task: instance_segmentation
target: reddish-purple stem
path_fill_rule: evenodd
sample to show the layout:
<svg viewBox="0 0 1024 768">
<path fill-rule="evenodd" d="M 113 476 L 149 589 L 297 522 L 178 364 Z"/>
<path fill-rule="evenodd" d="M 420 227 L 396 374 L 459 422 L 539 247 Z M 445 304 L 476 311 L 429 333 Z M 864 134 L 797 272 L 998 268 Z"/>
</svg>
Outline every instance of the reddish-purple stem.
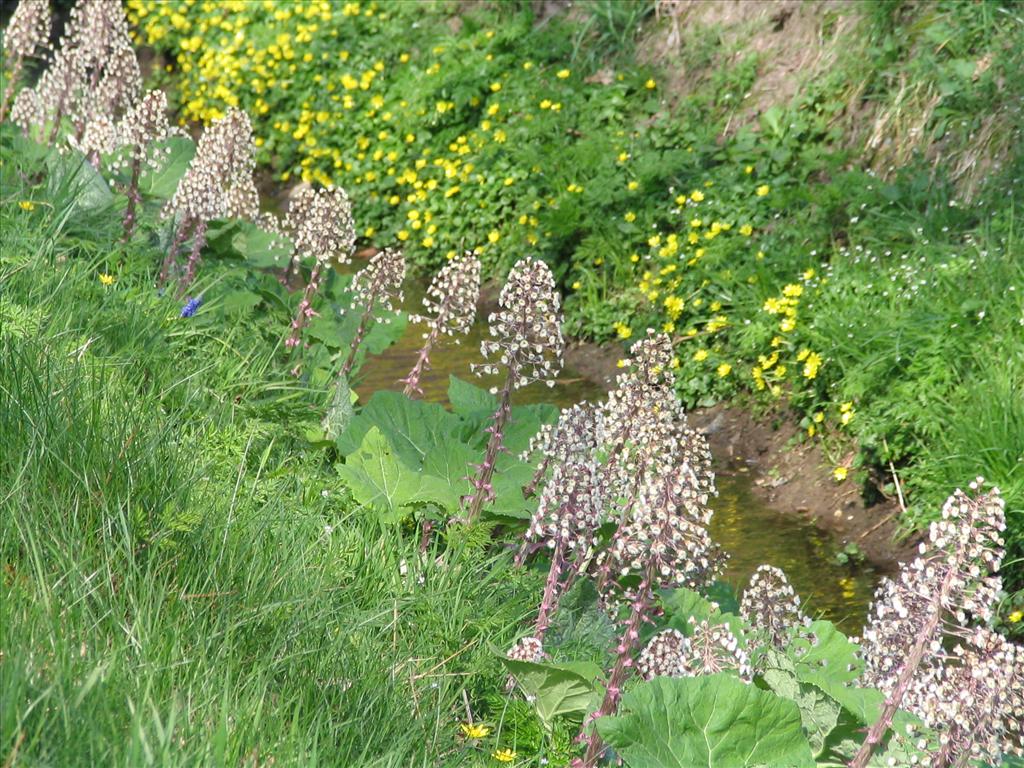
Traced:
<svg viewBox="0 0 1024 768">
<path fill-rule="evenodd" d="M 399 381 L 405 385 L 403 392 L 405 396 L 410 398 L 423 393 L 419 385 L 420 379 L 423 373 L 430 370 L 429 355 L 439 335 L 439 328 L 435 324 L 427 338 L 424 345 L 419 352 L 416 363 L 410 372 L 405 378 Z"/>
<path fill-rule="evenodd" d="M 164 260 L 158 280 L 158 287 L 163 286 L 169 278 L 171 269 L 175 264 L 179 253 L 187 237 L 187 232 L 191 222 L 190 218 L 186 215 L 184 215 L 174 233 L 171 245 Z"/>
<path fill-rule="evenodd" d="M 644 573 L 631 607 L 631 612 L 623 633 L 616 648 L 616 661 L 608 681 L 605 696 L 600 707 L 588 721 L 616 714 L 621 697 L 622 687 L 628 678 L 634 665 L 633 657 L 639 639 L 641 625 L 650 609 L 652 602 L 651 586 L 653 577 L 653 563 L 649 563 Z M 587 747 L 583 760 L 573 761 L 573 768 L 594 768 L 605 747 L 597 731 L 594 726 L 586 739 Z"/>
<path fill-rule="evenodd" d="M 372 320 L 373 310 L 376 301 L 371 297 L 366 310 L 361 317 L 359 325 L 350 346 L 349 355 L 341 371 L 341 375 L 348 376 L 354 364 L 358 349 L 362 342 Z"/>
<path fill-rule="evenodd" d="M 319 286 L 321 267 L 319 259 L 313 267 L 309 281 L 304 290 L 303 297 L 299 304 L 296 315 L 291 324 L 292 332 L 285 344 L 288 348 L 299 346 L 301 340 L 301 333 L 307 322 L 308 318 L 314 314 L 312 310 L 312 300 Z"/>
<path fill-rule="evenodd" d="M 141 155 L 137 152 L 133 152 L 130 183 L 126 192 L 128 201 L 123 220 L 123 231 L 122 242 L 128 242 L 133 234 L 136 222 L 137 207 L 142 200 L 138 190 L 141 171 Z"/>
<path fill-rule="evenodd" d="M 199 219 L 196 224 L 193 234 L 193 239 L 191 252 L 187 263 L 186 270 L 179 284 L 179 295 L 183 295 L 194 279 L 199 265 L 201 251 L 205 243 L 205 234 L 207 226 L 207 222 L 203 219 Z"/>
<path fill-rule="evenodd" d="M 474 490 L 467 503 L 467 519 L 473 522 L 479 515 L 484 504 L 494 499 L 493 488 L 491 482 L 498 454 L 503 446 L 503 435 L 504 427 L 509 418 L 511 410 L 511 394 L 518 375 L 518 365 L 512 364 L 509 368 L 508 374 L 500 395 L 499 405 L 494 415 L 491 425 L 488 429 L 490 435 L 483 461 L 479 466 L 477 476 L 472 482 Z"/>
</svg>

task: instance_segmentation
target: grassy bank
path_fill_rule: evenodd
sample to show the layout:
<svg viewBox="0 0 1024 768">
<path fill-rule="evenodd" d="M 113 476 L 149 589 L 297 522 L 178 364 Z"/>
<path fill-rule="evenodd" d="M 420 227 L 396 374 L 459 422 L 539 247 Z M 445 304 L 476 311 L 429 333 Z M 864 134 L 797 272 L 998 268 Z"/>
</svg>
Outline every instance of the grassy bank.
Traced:
<svg viewBox="0 0 1024 768">
<path fill-rule="evenodd" d="M 289 376 L 280 345 L 296 298 L 237 263 L 212 261 L 197 291 L 217 284 L 217 295 L 192 318 L 181 318 L 181 302 L 158 295 L 151 286 L 162 255 L 146 236 L 119 248 L 120 215 L 113 208 L 82 208 L 67 190 L 22 185 L 39 167 L 12 153 L 4 135 L 0 221 L 4 243 L 0 269 L 0 465 L 0 538 L 4 565 L 1 627 L 4 757 L 19 765 L 264 765 L 270 755 L 280 764 L 424 765 L 427 755 L 450 754 L 446 764 L 472 764 L 481 751 L 463 748 L 458 724 L 466 719 L 461 694 L 468 675 L 481 691 L 500 690 L 506 675 L 489 646 L 510 644 L 539 587 L 533 574 L 508 570 L 509 555 L 486 552 L 481 542 L 447 543 L 458 568 L 439 568 L 423 580 L 417 536 L 359 512 L 327 454 L 311 447 L 304 430 L 317 428 L 330 392 Z M 490 712 L 474 692 L 475 713 L 498 723 L 503 711 Z"/>
<path fill-rule="evenodd" d="M 499 276 L 521 252 L 537 253 L 552 264 L 567 294 L 567 324 L 573 334 L 598 340 L 631 339 L 648 327 L 663 328 L 676 338 L 679 391 L 689 406 L 742 397 L 766 408 L 785 400 L 811 440 L 824 440 L 836 482 L 856 482 L 866 495 L 896 495 L 894 469 L 909 507 L 905 520 L 912 529 L 929 520 L 953 478 L 981 474 L 1007 491 L 1015 559 L 1022 555 L 1024 419 L 1018 394 L 1024 387 L 1024 287 L 1014 190 L 1024 172 L 1020 120 L 1023 24 L 1012 4 L 951 2 L 805 6 L 773 14 L 754 3 L 736 12 L 709 3 L 678 18 L 649 4 L 583 3 L 570 14 L 538 15 L 529 4 L 480 4 L 459 11 L 446 4 L 162 4 L 129 2 L 140 41 L 169 56 L 161 75 L 177 92 L 182 120 L 208 121 L 236 103 L 248 109 L 256 122 L 261 161 L 283 183 L 342 184 L 353 195 L 364 244 L 401 243 L 412 261 L 428 267 L 472 247 Z"/>
</svg>

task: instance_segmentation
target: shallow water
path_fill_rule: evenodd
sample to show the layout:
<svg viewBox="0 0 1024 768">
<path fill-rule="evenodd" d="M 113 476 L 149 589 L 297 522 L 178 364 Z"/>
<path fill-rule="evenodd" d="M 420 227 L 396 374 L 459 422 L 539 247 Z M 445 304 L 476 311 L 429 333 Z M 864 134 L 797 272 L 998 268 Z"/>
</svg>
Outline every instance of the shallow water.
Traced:
<svg viewBox="0 0 1024 768">
<path fill-rule="evenodd" d="M 744 474 L 718 474 L 719 497 L 714 500 L 713 537 L 730 556 L 724 579 L 740 589 L 759 565 L 768 563 L 784 569 L 810 616 L 828 619 L 842 626 L 847 633 L 859 634 L 878 575 L 871 567 L 843 566 L 834 560 L 842 547 L 826 532 L 798 517 L 768 508 L 752 494 L 750 478 Z M 431 353 L 432 369 L 420 379 L 426 401 L 445 402 L 450 373 L 486 387 L 500 384 L 500 377 L 473 377 L 469 364 L 481 362 L 479 342 L 487 337 L 486 317 L 478 317 L 470 333 L 458 345 L 447 339 Z M 382 389 L 401 389 L 399 382 L 413 365 L 422 342 L 423 328 L 410 323 L 401 339 L 382 354 L 367 359 L 354 386 L 357 392 L 367 393 Z M 600 388 L 571 369 L 564 369 L 553 389 L 537 383 L 515 393 L 512 403 L 550 402 L 562 408 L 584 400 L 601 401 L 605 395 Z M 406 287 L 405 310 L 418 310 L 424 287 L 412 280 Z"/>
</svg>

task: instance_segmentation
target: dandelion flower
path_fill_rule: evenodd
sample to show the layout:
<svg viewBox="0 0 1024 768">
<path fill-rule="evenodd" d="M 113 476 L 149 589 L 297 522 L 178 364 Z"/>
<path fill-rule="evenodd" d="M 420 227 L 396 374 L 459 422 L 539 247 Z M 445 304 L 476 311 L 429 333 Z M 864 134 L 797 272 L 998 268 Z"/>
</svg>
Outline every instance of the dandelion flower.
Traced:
<svg viewBox="0 0 1024 768">
<path fill-rule="evenodd" d="M 31 212 L 36 208 L 35 203 L 31 201 L 23 200 L 18 203 L 18 204 L 22 211 Z"/>
<path fill-rule="evenodd" d="M 499 750 L 492 753 L 492 757 L 496 760 L 500 762 L 506 763 L 514 761 L 518 754 L 514 751 L 508 748 Z"/>
<path fill-rule="evenodd" d="M 101 273 L 98 277 L 100 283 L 105 286 L 111 286 L 115 281 L 115 277 L 112 275 L 104 273 Z"/>
</svg>

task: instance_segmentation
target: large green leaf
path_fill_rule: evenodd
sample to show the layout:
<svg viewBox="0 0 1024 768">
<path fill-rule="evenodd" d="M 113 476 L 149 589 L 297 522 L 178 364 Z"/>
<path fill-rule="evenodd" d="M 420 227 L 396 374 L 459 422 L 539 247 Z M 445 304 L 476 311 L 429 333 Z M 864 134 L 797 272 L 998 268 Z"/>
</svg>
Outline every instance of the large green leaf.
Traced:
<svg viewBox="0 0 1024 768">
<path fill-rule="evenodd" d="M 618 716 L 599 719 L 596 724 L 599 733 L 630 768 L 691 768 L 698 765 L 713 768 L 744 768 L 758 766 L 777 768 L 801 768 L 816 764 L 802 730 L 800 712 L 795 703 L 746 683 L 727 673 L 691 678 L 659 678 L 638 684 L 624 695 Z"/>
<path fill-rule="evenodd" d="M 529 696 L 534 697 L 534 705 L 538 716 L 546 728 L 550 729 L 557 716 L 571 717 L 578 720 L 598 707 L 600 694 L 597 687 L 597 681 L 601 674 L 600 667 L 592 662 L 576 662 L 560 664 L 536 663 L 509 659 L 503 656 L 502 660 L 517 682 Z"/>
<path fill-rule="evenodd" d="M 160 144 L 160 150 L 169 150 L 169 154 L 156 172 L 150 171 L 144 166 L 140 179 L 139 189 L 142 195 L 166 199 L 173 196 L 182 177 L 195 154 L 195 144 L 190 138 L 181 136 L 173 136 Z"/>
<path fill-rule="evenodd" d="M 470 491 L 469 475 L 472 471 L 469 464 L 479 461 L 480 457 L 479 453 L 463 443 L 449 438 L 441 444 L 428 451 L 423 461 L 423 472 L 440 478 L 446 482 L 461 495 L 467 495 Z"/>
<path fill-rule="evenodd" d="M 451 512 L 458 508 L 459 498 L 455 490 L 439 478 L 424 474 L 408 466 L 395 455 L 389 442 L 377 427 L 372 427 L 365 435 L 357 450 L 347 455 L 345 464 L 338 467 L 339 474 L 348 485 L 357 502 L 378 512 L 383 522 L 397 522 L 417 504 L 433 502 Z"/>
<path fill-rule="evenodd" d="M 840 705 L 816 686 L 800 682 L 796 676 L 793 662 L 789 657 L 774 649 L 767 651 L 762 661 L 762 678 L 769 688 L 778 695 L 796 703 L 800 710 L 802 725 L 813 752 L 817 757 L 824 749 L 829 735 L 837 725 L 841 709 Z"/>
<path fill-rule="evenodd" d="M 257 268 L 284 268 L 288 263 L 294 249 L 292 242 L 284 235 L 267 232 L 249 221 L 239 221 L 231 238 L 231 245 L 246 261 L 250 265 Z"/>
<path fill-rule="evenodd" d="M 47 156 L 46 160 L 49 167 L 48 192 L 52 198 L 59 199 L 65 194 L 73 195 L 74 209 L 79 215 L 103 209 L 112 204 L 114 197 L 107 182 L 85 157 L 76 151 L 70 151 L 65 154 L 53 153 Z"/>
<path fill-rule="evenodd" d="M 376 427 L 385 435 L 399 457 L 412 469 L 421 468 L 427 455 L 442 450 L 450 442 L 457 442 L 454 435 L 458 428 L 458 419 L 439 405 L 410 399 L 397 392 L 382 390 L 374 393 L 367 404 L 351 422 L 336 444 L 341 454 L 349 454 L 358 447 L 369 430 Z M 441 476 L 451 477 L 452 472 L 436 473 Z M 463 476 L 468 472 L 468 468 L 463 468 Z"/>
<path fill-rule="evenodd" d="M 461 417 L 470 421 L 486 421 L 492 418 L 497 408 L 497 399 L 486 390 L 456 377 L 451 374 L 449 378 L 448 399 L 454 412 Z"/>
</svg>

